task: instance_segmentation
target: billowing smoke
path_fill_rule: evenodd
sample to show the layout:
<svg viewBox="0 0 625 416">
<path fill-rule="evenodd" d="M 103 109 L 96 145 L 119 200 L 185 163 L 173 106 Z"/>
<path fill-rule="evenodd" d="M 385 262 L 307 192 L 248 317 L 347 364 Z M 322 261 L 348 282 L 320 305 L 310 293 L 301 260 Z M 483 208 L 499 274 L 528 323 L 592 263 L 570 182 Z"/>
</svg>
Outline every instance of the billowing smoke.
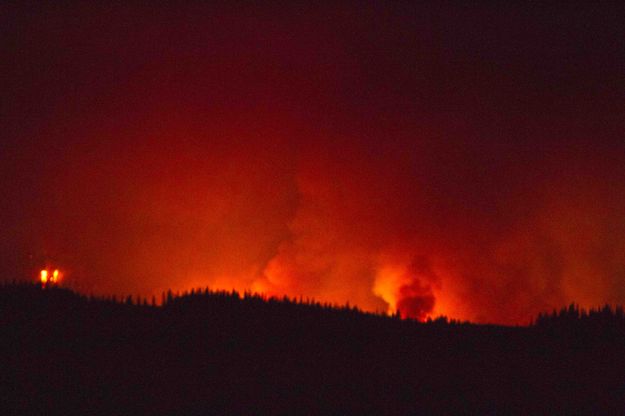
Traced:
<svg viewBox="0 0 625 416">
<path fill-rule="evenodd" d="M 398 291 L 399 297 L 397 304 L 397 308 L 400 314 L 409 317 L 413 317 L 423 321 L 432 311 L 435 305 L 435 297 L 428 281 L 436 281 L 438 276 L 430 269 L 426 258 L 417 258 L 410 264 L 410 268 L 407 271 L 406 282 L 400 286 Z"/>
<path fill-rule="evenodd" d="M 441 315 L 483 322 L 525 323 L 539 312 L 578 301 L 582 306 L 625 302 L 625 166 L 623 78 L 616 63 L 625 61 L 613 11 L 582 10 L 526 10 L 525 15 L 495 5 L 473 10 L 452 7 L 391 5 L 366 7 L 221 10 L 200 6 L 181 8 L 92 8 L 86 5 L 80 8 L 44 7 L 37 11 L 11 10 L 2 62 L 4 128 L 1 147 L 2 237 L 0 244 L 3 275 L 13 279 L 15 269 L 27 273 L 46 262 L 64 269 L 67 284 L 86 292 L 149 295 L 198 287 L 245 290 L 307 298 L 421 319 Z"/>
</svg>

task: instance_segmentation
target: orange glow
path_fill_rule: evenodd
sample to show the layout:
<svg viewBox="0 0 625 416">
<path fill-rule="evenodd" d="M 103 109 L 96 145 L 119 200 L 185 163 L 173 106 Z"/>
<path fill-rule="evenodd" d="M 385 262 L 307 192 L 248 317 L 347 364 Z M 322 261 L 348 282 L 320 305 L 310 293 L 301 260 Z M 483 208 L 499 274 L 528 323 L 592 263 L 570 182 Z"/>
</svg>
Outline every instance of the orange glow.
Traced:
<svg viewBox="0 0 625 416">
<path fill-rule="evenodd" d="M 378 272 L 374 283 L 373 292 L 376 295 L 381 297 L 384 301 L 388 303 L 388 309 L 386 312 L 390 314 L 395 313 L 397 306 L 397 297 L 396 288 L 399 286 L 401 278 L 402 270 L 392 267 L 383 267 Z"/>
<path fill-rule="evenodd" d="M 51 272 L 47 269 L 42 269 L 40 272 L 40 276 L 39 278 L 40 282 L 44 285 L 51 285 L 56 284 L 60 281 L 62 274 L 59 269 L 55 269 Z"/>
<path fill-rule="evenodd" d="M 436 300 L 432 288 L 433 279 L 436 275 L 431 269 L 429 265 L 425 266 L 417 263 L 412 263 L 402 266 L 384 266 L 379 269 L 374 282 L 373 292 L 387 302 L 389 314 L 399 313 L 404 318 L 410 318 L 423 321 L 434 315 Z"/>
</svg>

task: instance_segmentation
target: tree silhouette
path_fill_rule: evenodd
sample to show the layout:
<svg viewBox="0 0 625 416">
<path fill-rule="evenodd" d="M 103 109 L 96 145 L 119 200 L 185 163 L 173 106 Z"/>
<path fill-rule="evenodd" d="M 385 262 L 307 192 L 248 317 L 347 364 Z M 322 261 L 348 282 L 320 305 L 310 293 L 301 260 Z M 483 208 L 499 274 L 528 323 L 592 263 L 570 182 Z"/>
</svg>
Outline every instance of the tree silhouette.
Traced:
<svg viewBox="0 0 625 416">
<path fill-rule="evenodd" d="M 163 294 L 164 304 L 146 308 L 140 296 L 126 298 L 83 296 L 62 288 L 43 289 L 38 285 L 16 284 L 0 287 L 0 409 L 3 414 L 261 414 L 621 414 L 625 407 L 621 376 L 625 373 L 625 321 L 622 308 L 607 306 L 587 311 L 574 304 L 555 312 L 539 315 L 532 327 L 506 327 L 460 323 L 442 316 L 423 323 L 401 319 L 399 310 L 392 315 L 364 313 L 348 305 L 338 307 L 308 299 L 270 298 L 249 292 L 196 290 L 178 296 L 170 291 Z"/>
</svg>

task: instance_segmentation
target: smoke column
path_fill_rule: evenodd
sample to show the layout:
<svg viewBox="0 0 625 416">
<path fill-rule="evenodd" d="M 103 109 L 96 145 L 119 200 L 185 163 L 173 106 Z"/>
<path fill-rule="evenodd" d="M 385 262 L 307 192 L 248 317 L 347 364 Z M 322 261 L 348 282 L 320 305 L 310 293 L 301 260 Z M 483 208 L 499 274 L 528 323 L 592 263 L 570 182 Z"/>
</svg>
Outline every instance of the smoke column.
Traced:
<svg viewBox="0 0 625 416">
<path fill-rule="evenodd" d="M 16 269 L 26 276 L 45 262 L 62 268 L 68 284 L 84 292 L 155 295 L 166 289 L 183 290 L 199 287 L 246 290 L 308 298 L 421 319 L 441 315 L 480 322 L 525 323 L 537 313 L 578 301 L 584 307 L 625 302 L 625 161 L 622 65 L 625 60 L 619 14 L 612 10 L 491 5 L 470 10 L 449 6 L 370 5 L 365 7 L 249 8 L 240 10 L 194 5 L 179 7 L 46 6 L 34 11 L 3 5 L 4 49 L 1 69 L 3 126 L 1 148 L 2 233 L 0 258 L 4 279 L 14 279 Z"/>
</svg>

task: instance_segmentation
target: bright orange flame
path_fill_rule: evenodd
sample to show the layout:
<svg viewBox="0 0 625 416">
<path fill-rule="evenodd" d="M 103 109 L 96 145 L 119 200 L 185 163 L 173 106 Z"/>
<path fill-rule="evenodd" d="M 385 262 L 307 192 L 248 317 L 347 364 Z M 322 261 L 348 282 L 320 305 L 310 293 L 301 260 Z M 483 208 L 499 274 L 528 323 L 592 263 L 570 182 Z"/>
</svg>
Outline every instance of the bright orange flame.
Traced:
<svg viewBox="0 0 625 416">
<path fill-rule="evenodd" d="M 46 284 L 48 281 L 48 271 L 46 270 L 41 270 L 40 275 L 40 277 L 41 283 Z"/>
<path fill-rule="evenodd" d="M 387 266 L 379 269 L 376 276 L 373 289 L 373 293 L 381 298 L 388 303 L 388 308 L 387 313 L 391 314 L 395 313 L 397 306 L 397 289 L 401 283 L 401 277 L 403 273 L 402 269 L 398 267 Z"/>
<path fill-rule="evenodd" d="M 52 283 L 57 283 L 59 278 L 59 270 L 57 269 L 56 268 L 53 272 L 52 278 L 50 279 Z"/>
</svg>

